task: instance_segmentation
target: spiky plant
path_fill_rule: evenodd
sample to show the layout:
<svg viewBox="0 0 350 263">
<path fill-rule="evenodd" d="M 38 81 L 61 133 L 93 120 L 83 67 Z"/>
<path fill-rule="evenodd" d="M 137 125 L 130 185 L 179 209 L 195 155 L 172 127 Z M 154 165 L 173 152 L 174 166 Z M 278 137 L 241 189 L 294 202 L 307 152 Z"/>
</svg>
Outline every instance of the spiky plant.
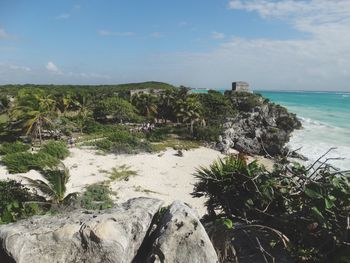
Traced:
<svg viewBox="0 0 350 263">
<path fill-rule="evenodd" d="M 69 202 L 72 198 L 76 197 L 77 193 L 71 193 L 66 196 L 66 190 L 67 190 L 66 186 L 68 182 L 70 177 L 69 170 L 62 162 L 58 166 L 53 169 L 46 169 L 40 172 L 43 180 L 39 179 L 35 180 L 27 177 L 24 177 L 28 182 L 29 185 L 37 190 L 45 197 L 47 201 L 53 204 L 65 204 Z"/>
</svg>

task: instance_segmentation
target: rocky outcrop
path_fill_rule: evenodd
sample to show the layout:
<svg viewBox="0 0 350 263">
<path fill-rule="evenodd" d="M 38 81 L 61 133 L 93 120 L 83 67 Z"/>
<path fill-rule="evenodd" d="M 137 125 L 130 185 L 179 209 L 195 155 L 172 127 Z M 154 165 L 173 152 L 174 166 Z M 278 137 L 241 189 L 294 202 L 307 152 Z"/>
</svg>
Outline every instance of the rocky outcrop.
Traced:
<svg viewBox="0 0 350 263">
<path fill-rule="evenodd" d="M 2 244 L 3 255 L 8 254 L 8 261 L 2 258 L 0 262 L 11 262 L 9 258 L 19 263 L 39 263 L 56 262 L 54 263 L 83 262 L 99 263 L 106 262 L 131 262 L 137 253 L 151 225 L 154 216 L 158 211 L 162 205 L 161 201 L 153 199 L 137 198 L 139 199 L 132 199 L 120 206 L 101 212 L 98 211 L 90 212 L 78 210 L 64 215 L 35 217 L 31 219 L 0 227 L 0 237 Z"/>
<path fill-rule="evenodd" d="M 276 156 L 284 153 L 285 149 L 285 145 L 288 141 L 293 130 L 301 128 L 301 124 L 296 115 L 288 112 L 285 108 L 270 102 L 259 95 L 246 93 L 233 93 L 229 95 L 234 106 L 238 111 L 235 117 L 228 119 L 224 125 L 225 131 L 221 139 L 217 144 L 217 148 L 225 153 L 228 149 L 233 148 L 241 152 L 252 154 L 267 155 Z"/>
<path fill-rule="evenodd" d="M 61 263 L 73 263 L 82 262 L 86 263 L 145 262 L 216 262 L 216 254 L 203 227 L 196 216 L 194 211 L 182 203 L 176 202 L 163 214 L 159 212 L 163 201 L 147 198 L 134 198 L 125 203 L 103 211 L 93 211 L 79 210 L 53 216 L 38 216 L 11 224 L 0 226 L 0 263 L 42 263 L 46 262 Z"/>
<path fill-rule="evenodd" d="M 148 262 L 170 263 L 175 262 L 198 263 L 207 262 L 205 263 L 214 262 L 212 263 L 219 262 L 214 248 L 197 216 L 194 211 L 182 202 L 174 202 L 165 214 L 155 233 L 155 240 L 153 244 L 152 251 Z"/>
</svg>

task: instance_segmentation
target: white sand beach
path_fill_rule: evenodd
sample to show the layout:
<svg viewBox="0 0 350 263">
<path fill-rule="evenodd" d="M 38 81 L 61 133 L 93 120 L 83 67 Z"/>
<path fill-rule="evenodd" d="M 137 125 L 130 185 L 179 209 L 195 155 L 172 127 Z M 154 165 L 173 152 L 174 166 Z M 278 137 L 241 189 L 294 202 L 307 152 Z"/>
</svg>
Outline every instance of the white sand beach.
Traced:
<svg viewBox="0 0 350 263">
<path fill-rule="evenodd" d="M 145 153 L 132 155 L 99 154 L 96 150 L 85 148 L 70 148 L 71 155 L 62 162 L 69 168 L 71 177 L 67 187 L 68 193 L 75 192 L 82 192 L 85 186 L 98 182 L 109 180 L 109 172 L 113 169 L 124 165 L 137 172 L 137 175 L 128 177 L 128 180 L 116 180 L 109 183 L 116 195 L 116 199 L 122 202 L 134 197 L 144 196 L 148 197 L 152 197 L 164 200 L 165 204 L 169 204 L 176 200 L 184 201 L 197 210 L 201 217 L 206 211 L 204 206 L 205 198 L 192 198 L 191 193 L 196 180 L 193 175 L 200 166 L 209 166 L 214 160 L 225 156 L 217 151 L 203 147 L 199 147 L 201 148 L 184 151 L 184 157 L 177 156 L 175 150 L 169 149 L 163 152 L 154 154 Z M 9 174 L 4 166 L 0 166 L 0 179 L 11 178 L 9 179 L 23 180 L 21 176 L 26 176 L 35 179 L 40 178 L 40 174 L 36 171 L 31 171 L 25 174 Z M 268 166 L 270 161 L 260 160 L 264 165 Z"/>
<path fill-rule="evenodd" d="M 145 153 L 133 155 L 121 155 L 109 154 L 101 155 L 96 151 L 91 149 L 75 148 L 70 149 L 71 155 L 62 162 L 69 168 L 71 177 L 67 187 L 67 192 L 79 192 L 83 190 L 85 186 L 98 182 L 109 180 L 109 176 L 108 172 L 123 165 L 127 166 L 132 170 L 136 171 L 137 175 L 129 177 L 127 181 L 123 180 L 119 181 L 111 181 L 110 185 L 112 189 L 116 194 L 117 199 L 122 202 L 134 197 L 144 196 L 157 198 L 164 200 L 165 204 L 169 204 L 175 200 L 180 200 L 187 203 L 197 210 L 200 215 L 205 214 L 204 200 L 200 198 L 192 198 L 191 194 L 195 180 L 193 174 L 198 167 L 210 165 L 216 159 L 223 156 L 218 152 L 209 148 L 201 147 L 201 148 L 185 151 L 183 157 L 176 156 L 176 151 L 172 149 L 156 154 L 151 154 Z M 10 179 L 23 180 L 21 176 L 26 176 L 35 179 L 40 178 L 40 174 L 33 170 L 24 174 L 9 174 L 4 166 L 0 166 L 0 179 Z"/>
</svg>

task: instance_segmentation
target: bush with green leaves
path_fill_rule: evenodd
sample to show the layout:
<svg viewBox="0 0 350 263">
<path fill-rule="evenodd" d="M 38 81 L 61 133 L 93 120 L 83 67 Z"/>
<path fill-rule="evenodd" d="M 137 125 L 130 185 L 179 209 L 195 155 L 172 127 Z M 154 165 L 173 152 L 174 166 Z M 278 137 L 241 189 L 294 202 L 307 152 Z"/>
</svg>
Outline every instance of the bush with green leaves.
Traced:
<svg viewBox="0 0 350 263">
<path fill-rule="evenodd" d="M 16 152 L 7 154 L 0 160 L 7 168 L 10 173 L 26 173 L 32 169 L 40 171 L 46 168 L 50 168 L 54 167 L 58 165 L 62 159 L 66 158 L 69 154 L 68 150 L 65 143 L 61 142 L 51 141 L 42 146 L 42 147 L 37 153 L 25 152 Z"/>
<path fill-rule="evenodd" d="M 21 142 L 15 141 L 17 142 L 9 143 L 4 143 L 0 145 L 0 155 L 4 155 L 13 153 L 24 152 L 28 151 L 30 149 L 30 145 L 29 144 L 25 144 Z"/>
<path fill-rule="evenodd" d="M 144 135 L 139 133 L 130 133 L 129 131 L 121 129 L 117 129 L 112 132 L 104 134 L 104 138 L 100 140 L 96 140 L 89 144 L 95 146 L 99 149 L 106 152 L 119 153 L 136 153 L 144 151 L 151 151 L 151 147 L 148 141 L 144 140 Z"/>
<path fill-rule="evenodd" d="M 0 181 L 0 224 L 4 224 L 16 221 L 20 219 L 26 218 L 33 215 L 43 212 L 36 202 L 41 200 L 40 198 L 32 193 L 21 183 L 14 180 L 8 180 L 6 181 Z"/>
<path fill-rule="evenodd" d="M 169 138 L 169 134 L 171 133 L 171 127 L 167 126 L 163 126 L 155 129 L 147 133 L 146 132 L 146 137 L 149 141 L 154 142 L 159 142 L 164 141 Z"/>
<path fill-rule="evenodd" d="M 194 134 L 193 135 L 195 139 L 205 141 L 211 142 L 215 142 L 218 140 L 219 136 L 223 134 L 223 128 L 219 126 L 205 126 L 207 127 L 196 126 L 194 130 Z"/>
<path fill-rule="evenodd" d="M 65 142 L 61 141 L 48 141 L 50 142 L 46 142 L 41 148 L 39 152 L 40 153 L 42 153 L 50 155 L 60 160 L 62 160 L 69 156 L 69 151 Z"/>
<path fill-rule="evenodd" d="M 198 197 L 205 196 L 209 199 L 206 204 L 210 214 L 215 215 L 215 211 L 220 211 L 235 223 L 245 224 L 249 229 L 256 228 L 263 228 L 274 233 L 279 233 L 270 244 L 274 244 L 289 241 L 286 247 L 292 257 L 301 262 L 328 262 L 332 256 L 342 250 L 349 251 L 350 247 L 349 239 L 350 195 L 350 188 L 349 175 L 333 170 L 326 163 L 313 165 L 307 168 L 299 164 L 289 165 L 276 165 L 273 172 L 269 172 L 255 162 L 247 163 L 243 156 L 231 156 L 213 163 L 209 168 L 200 168 L 195 175 L 198 181 L 195 186 L 193 196 Z"/>
<path fill-rule="evenodd" d="M 138 119 L 138 117 L 136 113 L 136 109 L 134 107 L 130 102 L 119 97 L 112 97 L 104 99 L 98 102 L 94 109 L 93 113 L 95 120 L 105 122 L 113 122 L 130 121 L 134 121 Z"/>
<path fill-rule="evenodd" d="M 111 190 L 108 184 L 104 183 L 98 183 L 87 186 L 80 198 L 80 204 L 83 208 L 91 210 L 100 210 L 110 208 L 113 206 L 113 202 L 111 198 L 112 191 Z"/>
<path fill-rule="evenodd" d="M 45 153 L 40 153 L 21 152 L 15 153 L 8 154 L 3 157 L 1 161 L 7 168 L 10 173 L 26 173 L 32 169 L 37 170 L 41 170 L 47 167 L 53 167 L 59 163 L 58 159 L 50 155 Z"/>
</svg>

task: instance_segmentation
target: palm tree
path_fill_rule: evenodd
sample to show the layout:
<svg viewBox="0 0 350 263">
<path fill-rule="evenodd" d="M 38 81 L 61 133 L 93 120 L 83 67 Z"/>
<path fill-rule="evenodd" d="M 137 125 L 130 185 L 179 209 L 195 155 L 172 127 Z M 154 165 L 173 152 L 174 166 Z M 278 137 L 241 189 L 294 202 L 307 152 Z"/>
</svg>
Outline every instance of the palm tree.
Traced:
<svg viewBox="0 0 350 263">
<path fill-rule="evenodd" d="M 0 114 L 5 114 L 7 118 L 9 115 L 9 113 L 11 109 L 11 103 L 10 99 L 9 99 L 5 96 L 1 96 L 0 99 Z"/>
<path fill-rule="evenodd" d="M 198 122 L 202 122 L 202 124 L 204 124 L 204 120 L 201 115 L 201 106 L 200 102 L 193 97 L 190 97 L 185 100 L 179 100 L 176 104 L 176 108 L 175 113 L 176 111 L 176 117 L 181 120 L 182 120 L 183 123 L 189 123 L 190 125 L 190 131 L 193 136 L 194 123 Z"/>
<path fill-rule="evenodd" d="M 11 113 L 11 119 L 20 122 L 24 130 L 26 135 L 30 135 L 35 141 L 38 137 L 41 145 L 42 141 L 42 134 L 44 126 L 53 126 L 53 118 L 56 112 L 55 110 L 56 104 L 55 100 L 51 98 L 51 95 L 35 95 L 28 101 L 22 101 L 20 100 L 16 102 L 14 107 Z"/>
<path fill-rule="evenodd" d="M 146 118 L 150 118 L 156 114 L 157 114 L 157 97 L 151 94 L 148 94 L 143 93 L 139 94 L 135 94 L 132 98 L 132 103 L 139 111 L 142 115 L 148 117 Z"/>
<path fill-rule="evenodd" d="M 62 95 L 58 98 L 57 99 L 56 107 L 58 112 L 61 114 L 65 115 L 68 110 L 72 105 L 73 103 L 73 99 L 72 95 L 68 93 L 69 94 L 64 94 Z"/>
<path fill-rule="evenodd" d="M 174 92 L 171 90 L 166 90 L 165 92 L 160 95 L 159 102 L 158 107 L 157 105 L 158 111 L 158 117 L 161 119 L 166 123 L 168 119 L 173 119 L 173 111 L 175 99 Z"/>
<path fill-rule="evenodd" d="M 36 189 L 52 204 L 58 205 L 62 204 L 66 204 L 68 202 L 73 198 L 77 196 L 77 193 L 71 193 L 66 196 L 66 185 L 68 182 L 70 177 L 68 168 L 66 168 L 64 164 L 60 163 L 58 166 L 53 169 L 49 169 L 41 171 L 41 175 L 44 180 L 39 179 L 35 180 L 27 177 L 22 177 L 27 180 L 30 186 Z"/>
<path fill-rule="evenodd" d="M 77 123 L 79 127 L 81 135 L 82 133 L 86 123 L 89 119 L 91 116 L 92 112 L 92 108 L 93 108 L 91 99 L 90 99 L 86 96 L 83 95 L 78 97 L 74 100 L 72 101 L 74 105 L 74 106 L 78 113 L 77 116 L 78 117 L 77 122 Z"/>
</svg>

